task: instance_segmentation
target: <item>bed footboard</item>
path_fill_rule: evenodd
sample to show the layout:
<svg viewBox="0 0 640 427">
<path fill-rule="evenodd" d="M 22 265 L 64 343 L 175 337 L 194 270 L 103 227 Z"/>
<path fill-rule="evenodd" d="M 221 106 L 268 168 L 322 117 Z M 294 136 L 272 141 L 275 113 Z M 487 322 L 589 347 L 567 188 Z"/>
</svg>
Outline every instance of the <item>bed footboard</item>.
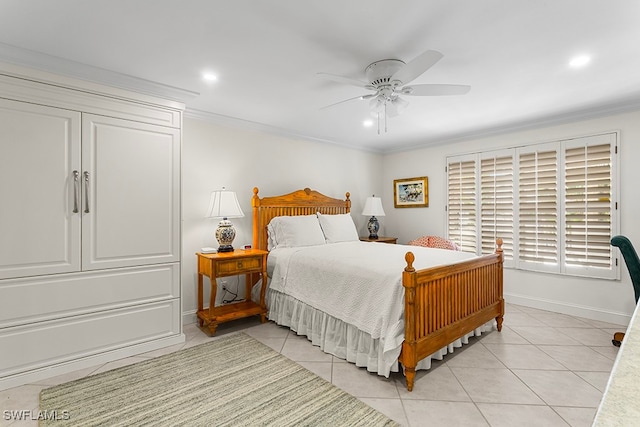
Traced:
<svg viewBox="0 0 640 427">
<path fill-rule="evenodd" d="M 498 239 L 496 253 L 459 263 L 420 270 L 415 270 L 413 263 L 415 258 L 412 252 L 408 252 L 405 257 L 407 265 L 403 273 L 403 285 L 405 289 L 405 336 L 399 360 L 404 367 L 408 390 L 412 391 L 417 363 L 421 360 L 489 321 L 495 318 L 498 331 L 501 331 L 504 312 L 502 239 Z"/>
</svg>

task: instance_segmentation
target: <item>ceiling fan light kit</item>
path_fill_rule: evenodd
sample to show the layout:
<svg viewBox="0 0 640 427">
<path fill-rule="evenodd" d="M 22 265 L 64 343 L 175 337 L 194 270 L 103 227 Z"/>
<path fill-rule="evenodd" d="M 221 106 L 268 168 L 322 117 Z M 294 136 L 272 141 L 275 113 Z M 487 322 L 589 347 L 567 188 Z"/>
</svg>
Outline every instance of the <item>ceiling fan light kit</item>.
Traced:
<svg viewBox="0 0 640 427">
<path fill-rule="evenodd" d="M 381 114 L 384 121 L 384 128 L 387 132 L 387 117 L 394 117 L 402 113 L 409 103 L 399 96 L 428 96 L 461 95 L 468 93 L 471 87 L 467 85 L 437 84 L 422 84 L 411 86 L 406 85 L 421 75 L 438 62 L 444 56 L 439 52 L 432 50 L 427 50 L 413 60 L 408 63 L 397 59 L 388 59 L 376 61 L 368 65 L 365 69 L 366 82 L 353 78 L 325 73 L 317 73 L 321 76 L 340 83 L 358 86 L 364 89 L 374 91 L 374 93 L 352 98 L 324 107 L 329 108 L 353 100 L 369 100 L 370 111 L 378 118 L 378 133 L 380 133 L 380 122 Z"/>
</svg>

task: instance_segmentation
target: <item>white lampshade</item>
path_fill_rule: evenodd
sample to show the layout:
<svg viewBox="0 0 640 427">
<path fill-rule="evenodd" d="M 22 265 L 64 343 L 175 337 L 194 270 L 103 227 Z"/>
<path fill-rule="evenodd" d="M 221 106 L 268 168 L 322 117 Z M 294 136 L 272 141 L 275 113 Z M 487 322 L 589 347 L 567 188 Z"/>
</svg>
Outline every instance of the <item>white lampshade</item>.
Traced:
<svg viewBox="0 0 640 427">
<path fill-rule="evenodd" d="M 368 216 L 386 216 L 382 205 L 381 198 L 373 196 L 367 198 L 362 214 Z"/>
<path fill-rule="evenodd" d="M 207 211 L 206 217 L 215 218 L 235 218 L 244 217 L 244 214 L 240 206 L 235 192 L 226 190 L 224 189 L 211 192 L 209 207 Z"/>
</svg>

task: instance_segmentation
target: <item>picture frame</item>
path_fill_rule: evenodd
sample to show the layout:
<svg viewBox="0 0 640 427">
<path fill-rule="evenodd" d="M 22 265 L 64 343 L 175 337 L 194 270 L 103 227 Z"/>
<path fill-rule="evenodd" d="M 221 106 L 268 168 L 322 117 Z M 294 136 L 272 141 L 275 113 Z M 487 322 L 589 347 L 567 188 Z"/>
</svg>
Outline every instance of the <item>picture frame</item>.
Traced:
<svg viewBox="0 0 640 427">
<path fill-rule="evenodd" d="M 394 207 L 397 208 L 422 207 L 428 207 L 428 177 L 419 177 L 398 179 L 394 180 Z"/>
</svg>

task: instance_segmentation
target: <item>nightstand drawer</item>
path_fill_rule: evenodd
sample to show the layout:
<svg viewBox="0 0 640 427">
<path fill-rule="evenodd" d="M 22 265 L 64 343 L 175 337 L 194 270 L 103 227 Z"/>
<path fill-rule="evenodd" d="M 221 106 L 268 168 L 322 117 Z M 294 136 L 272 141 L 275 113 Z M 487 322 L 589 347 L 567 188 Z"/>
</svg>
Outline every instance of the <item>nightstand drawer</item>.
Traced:
<svg viewBox="0 0 640 427">
<path fill-rule="evenodd" d="M 256 257 L 254 258 L 248 258 L 236 259 L 225 261 L 218 261 L 216 265 L 216 272 L 218 276 L 223 275 L 230 275 L 241 274 L 253 270 L 261 270 L 262 266 L 262 257 Z"/>
</svg>

